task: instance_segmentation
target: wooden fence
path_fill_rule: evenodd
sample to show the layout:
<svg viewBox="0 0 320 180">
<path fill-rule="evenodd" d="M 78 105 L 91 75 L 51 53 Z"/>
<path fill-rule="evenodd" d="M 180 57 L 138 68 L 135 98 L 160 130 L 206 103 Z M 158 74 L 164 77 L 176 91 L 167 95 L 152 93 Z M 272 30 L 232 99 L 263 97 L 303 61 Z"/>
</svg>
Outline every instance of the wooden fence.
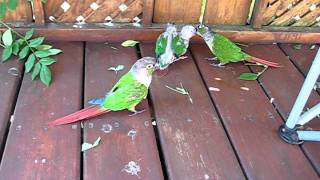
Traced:
<svg viewBox="0 0 320 180">
<path fill-rule="evenodd" d="M 192 1 L 190 0 L 81 0 L 48 0 L 47 4 L 42 4 L 40 0 L 34 0 L 33 6 L 26 0 L 20 0 L 18 8 L 14 11 L 6 14 L 5 22 L 29 22 L 36 21 L 39 25 L 48 22 L 53 22 L 57 23 L 68 22 L 70 23 L 77 22 L 99 23 L 104 22 L 144 22 L 144 24 L 173 22 L 180 23 L 197 23 L 200 15 L 200 10 L 201 0 Z M 252 0 L 230 0 L 226 1 L 218 0 L 207 0 L 207 8 L 204 19 L 206 24 L 223 25 L 246 25 L 250 24 L 255 27 L 268 26 L 289 26 L 320 27 L 320 0 Z M 249 10 L 252 6 L 252 11 Z"/>
</svg>

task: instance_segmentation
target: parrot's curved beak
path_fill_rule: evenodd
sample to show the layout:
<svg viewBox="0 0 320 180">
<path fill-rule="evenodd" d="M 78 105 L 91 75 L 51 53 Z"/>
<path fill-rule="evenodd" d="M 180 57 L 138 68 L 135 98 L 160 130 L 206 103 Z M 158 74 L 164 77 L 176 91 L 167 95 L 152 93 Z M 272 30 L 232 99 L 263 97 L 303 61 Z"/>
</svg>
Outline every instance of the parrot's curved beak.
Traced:
<svg viewBox="0 0 320 180">
<path fill-rule="evenodd" d="M 158 64 L 157 62 L 154 66 L 154 71 L 161 69 L 160 68 L 159 62 Z"/>
</svg>

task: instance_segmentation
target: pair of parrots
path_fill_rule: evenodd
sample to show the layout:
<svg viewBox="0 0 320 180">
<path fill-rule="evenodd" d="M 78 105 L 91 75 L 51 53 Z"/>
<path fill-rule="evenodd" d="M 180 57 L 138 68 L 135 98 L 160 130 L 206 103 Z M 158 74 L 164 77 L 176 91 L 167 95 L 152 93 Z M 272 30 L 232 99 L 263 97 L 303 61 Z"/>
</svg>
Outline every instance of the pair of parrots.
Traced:
<svg viewBox="0 0 320 180">
<path fill-rule="evenodd" d="M 186 58 L 184 55 L 187 51 L 190 39 L 197 34 L 202 37 L 208 46 L 212 53 L 222 65 L 232 62 L 246 61 L 263 64 L 273 67 L 279 67 L 278 64 L 251 56 L 245 53 L 235 44 L 227 38 L 219 34 L 212 31 L 207 27 L 203 25 L 200 25 L 196 28 L 190 25 L 184 26 L 179 33 L 176 27 L 174 24 L 168 24 L 165 31 L 158 37 L 155 50 L 156 58 L 150 57 L 143 57 L 136 62 L 127 73 L 123 75 L 120 79 L 106 95 L 105 97 L 95 99 L 88 101 L 91 105 L 79 111 L 64 117 L 55 120 L 49 123 L 49 125 L 58 125 L 71 123 L 90 118 L 112 111 L 118 111 L 127 109 L 135 114 L 142 112 L 135 109 L 136 105 L 138 104 L 147 97 L 149 86 L 152 80 L 152 75 L 155 70 L 166 70 L 170 65 L 176 61 Z"/>
</svg>

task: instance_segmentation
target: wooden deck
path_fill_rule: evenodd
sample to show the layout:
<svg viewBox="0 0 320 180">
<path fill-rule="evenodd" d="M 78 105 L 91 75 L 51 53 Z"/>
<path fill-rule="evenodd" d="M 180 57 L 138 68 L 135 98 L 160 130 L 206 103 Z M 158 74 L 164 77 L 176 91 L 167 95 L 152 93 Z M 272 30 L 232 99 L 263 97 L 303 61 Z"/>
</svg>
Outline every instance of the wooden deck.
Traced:
<svg viewBox="0 0 320 180">
<path fill-rule="evenodd" d="M 58 62 L 53 66 L 54 82 L 48 89 L 38 81 L 33 82 L 29 74 L 23 75 L 23 65 L 17 61 L 10 61 L 0 65 L 0 136 L 2 155 L 0 170 L 0 179 L 10 180 L 15 179 L 23 180 L 38 179 L 85 179 L 89 180 L 108 179 L 145 179 L 149 180 L 166 179 L 180 180 L 213 179 L 319 179 L 320 171 L 320 143 L 307 142 L 300 146 L 289 145 L 280 140 L 277 134 L 277 130 L 287 117 L 318 47 L 311 49 L 309 45 L 304 45 L 299 51 L 288 44 L 251 45 L 243 49 L 253 55 L 280 63 L 284 67 L 277 69 L 270 69 L 257 81 L 242 81 L 237 78 L 242 72 L 257 71 L 257 69 L 238 63 L 219 68 L 211 66 L 205 58 L 210 56 L 209 49 L 202 44 L 192 44 L 187 59 L 174 64 L 166 77 L 154 76 L 148 99 L 138 106 L 148 111 L 130 118 L 127 111 L 114 112 L 80 123 L 55 127 L 47 127 L 48 122 L 82 108 L 90 98 L 102 96 L 123 73 L 127 71 L 137 58 L 144 56 L 154 56 L 154 48 L 152 44 L 141 44 L 136 48 L 124 48 L 117 44 L 110 44 L 87 42 L 54 42 L 55 47 L 63 49 L 64 53 L 58 56 Z M 181 82 L 189 92 L 193 103 L 186 97 L 170 90 L 164 86 L 178 87 Z M 81 143 L 95 141 L 100 135 L 102 139 L 100 145 L 83 153 L 81 151 Z M 308 103 L 310 107 L 320 101 L 319 93 L 314 91 Z M 125 65 L 125 69 L 117 74 L 106 69 L 119 64 Z M 320 129 L 320 121 L 316 120 L 309 125 L 312 129 Z M 17 76 L 8 73 L 8 69 L 14 67 L 21 73 Z M 140 166 L 130 173 L 127 164 Z"/>
</svg>

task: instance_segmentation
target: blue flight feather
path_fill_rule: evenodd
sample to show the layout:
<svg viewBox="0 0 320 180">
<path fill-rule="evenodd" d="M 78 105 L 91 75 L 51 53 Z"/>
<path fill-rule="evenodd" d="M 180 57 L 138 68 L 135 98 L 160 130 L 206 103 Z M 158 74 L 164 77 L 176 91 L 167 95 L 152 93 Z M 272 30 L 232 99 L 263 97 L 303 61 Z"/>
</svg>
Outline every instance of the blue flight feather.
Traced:
<svg viewBox="0 0 320 180">
<path fill-rule="evenodd" d="M 96 105 L 103 105 L 105 98 L 94 98 L 96 99 L 92 99 L 88 101 L 89 104 Z"/>
</svg>

